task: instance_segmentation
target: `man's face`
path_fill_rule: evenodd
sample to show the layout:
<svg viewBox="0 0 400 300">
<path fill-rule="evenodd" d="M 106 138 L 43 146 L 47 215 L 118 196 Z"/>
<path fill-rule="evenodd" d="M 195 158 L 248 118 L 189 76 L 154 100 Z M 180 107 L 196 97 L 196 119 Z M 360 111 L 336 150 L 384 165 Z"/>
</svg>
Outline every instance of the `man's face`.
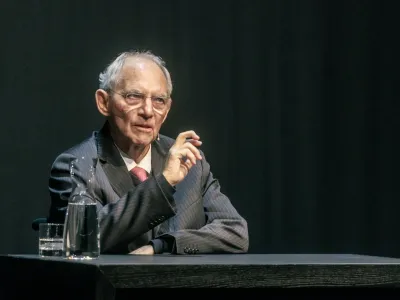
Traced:
<svg viewBox="0 0 400 300">
<path fill-rule="evenodd" d="M 118 136 L 125 140 L 127 139 L 134 144 L 146 146 L 156 139 L 161 126 L 168 114 L 171 102 L 167 91 L 167 81 L 161 69 L 153 62 L 149 60 L 137 58 L 128 58 L 125 62 L 115 87 L 108 93 L 109 97 L 109 106 L 108 108 L 110 120 L 116 128 Z"/>
</svg>

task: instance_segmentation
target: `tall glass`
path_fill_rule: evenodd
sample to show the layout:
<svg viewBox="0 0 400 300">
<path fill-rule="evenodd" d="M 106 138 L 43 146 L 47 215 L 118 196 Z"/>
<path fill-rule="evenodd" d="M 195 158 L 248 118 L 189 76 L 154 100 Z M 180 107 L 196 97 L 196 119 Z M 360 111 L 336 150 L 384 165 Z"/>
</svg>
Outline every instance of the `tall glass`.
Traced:
<svg viewBox="0 0 400 300">
<path fill-rule="evenodd" d="M 64 225 L 63 242 L 64 256 L 69 259 L 95 259 L 99 257 L 100 253 L 100 236 L 98 215 L 96 201 L 94 197 L 94 185 L 96 160 L 85 158 L 87 157 L 79 157 L 71 161 L 70 166 L 70 174 L 72 182 L 72 190 L 68 202 L 68 206 Z"/>
</svg>

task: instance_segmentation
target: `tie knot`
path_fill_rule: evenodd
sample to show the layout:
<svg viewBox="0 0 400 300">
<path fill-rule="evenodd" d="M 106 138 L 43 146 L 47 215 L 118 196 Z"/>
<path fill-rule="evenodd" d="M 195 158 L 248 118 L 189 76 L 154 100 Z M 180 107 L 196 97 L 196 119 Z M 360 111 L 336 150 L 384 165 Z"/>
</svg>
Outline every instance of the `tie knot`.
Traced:
<svg viewBox="0 0 400 300">
<path fill-rule="evenodd" d="M 148 177 L 147 171 L 144 169 L 140 167 L 137 166 L 130 170 L 130 171 L 133 175 L 137 177 L 141 182 L 145 181 Z"/>
</svg>

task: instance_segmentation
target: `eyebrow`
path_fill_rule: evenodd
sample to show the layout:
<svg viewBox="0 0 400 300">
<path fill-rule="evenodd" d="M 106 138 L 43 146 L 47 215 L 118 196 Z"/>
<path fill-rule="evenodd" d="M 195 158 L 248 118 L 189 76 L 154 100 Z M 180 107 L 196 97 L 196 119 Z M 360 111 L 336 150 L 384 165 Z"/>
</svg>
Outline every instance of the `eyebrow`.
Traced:
<svg viewBox="0 0 400 300">
<path fill-rule="evenodd" d="M 144 95 L 145 93 L 137 89 L 133 88 L 134 89 L 126 90 L 125 89 L 125 93 L 135 93 L 139 94 Z M 151 96 L 153 97 L 159 97 L 166 98 L 170 97 L 167 95 L 169 94 L 164 93 L 153 95 Z"/>
</svg>

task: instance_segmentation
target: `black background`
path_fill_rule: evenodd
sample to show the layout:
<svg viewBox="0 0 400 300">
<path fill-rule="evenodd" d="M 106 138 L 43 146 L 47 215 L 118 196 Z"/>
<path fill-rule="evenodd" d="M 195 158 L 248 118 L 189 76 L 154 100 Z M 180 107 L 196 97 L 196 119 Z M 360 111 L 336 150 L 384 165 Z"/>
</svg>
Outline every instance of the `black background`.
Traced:
<svg viewBox="0 0 400 300">
<path fill-rule="evenodd" d="M 399 144 L 398 139 L 399 85 L 398 6 L 396 1 L 302 1 L 290 0 L 236 1 L 166 1 L 33 1 L 2 1 L 0 5 L 1 28 L 0 93 L 2 116 L 0 157 L 1 169 L 0 209 L 1 253 L 37 253 L 37 233 L 31 230 L 31 220 L 46 215 L 50 201 L 47 186 L 50 166 L 57 154 L 84 139 L 101 126 L 103 121 L 95 106 L 94 93 L 98 85 L 98 73 L 120 52 L 132 49 L 151 50 L 165 59 L 174 83 L 173 107 L 161 133 L 175 137 L 182 130 L 194 129 L 203 139 L 202 148 L 211 164 L 213 172 L 237 209 L 249 221 L 250 253 L 357 253 L 400 257 L 399 178 Z"/>
</svg>

